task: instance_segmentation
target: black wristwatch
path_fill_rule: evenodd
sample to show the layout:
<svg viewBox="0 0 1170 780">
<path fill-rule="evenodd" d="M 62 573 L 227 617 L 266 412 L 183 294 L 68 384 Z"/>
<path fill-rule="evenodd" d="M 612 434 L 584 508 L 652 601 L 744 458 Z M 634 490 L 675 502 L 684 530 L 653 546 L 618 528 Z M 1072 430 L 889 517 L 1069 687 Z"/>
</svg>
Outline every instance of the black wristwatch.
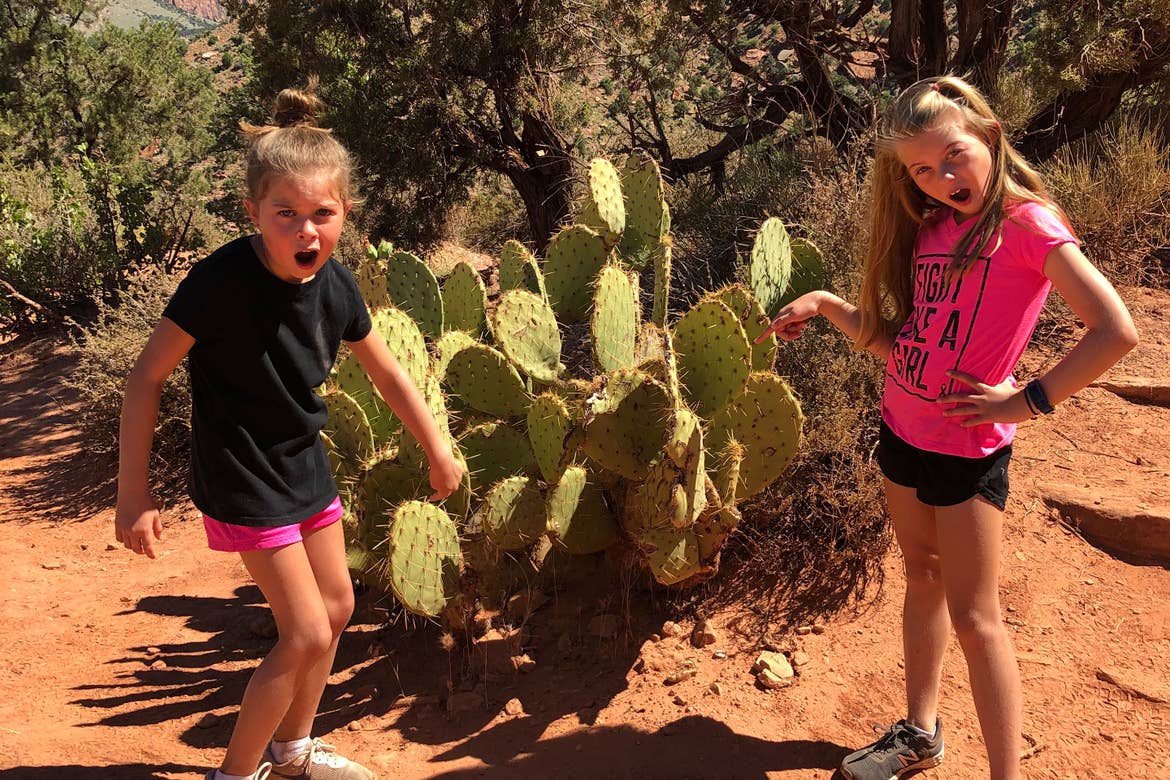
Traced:
<svg viewBox="0 0 1170 780">
<path fill-rule="evenodd" d="M 1038 379 L 1033 379 L 1027 383 L 1024 390 L 1026 403 L 1034 413 L 1050 414 L 1055 411 L 1054 407 L 1050 402 L 1042 385 Z"/>
</svg>

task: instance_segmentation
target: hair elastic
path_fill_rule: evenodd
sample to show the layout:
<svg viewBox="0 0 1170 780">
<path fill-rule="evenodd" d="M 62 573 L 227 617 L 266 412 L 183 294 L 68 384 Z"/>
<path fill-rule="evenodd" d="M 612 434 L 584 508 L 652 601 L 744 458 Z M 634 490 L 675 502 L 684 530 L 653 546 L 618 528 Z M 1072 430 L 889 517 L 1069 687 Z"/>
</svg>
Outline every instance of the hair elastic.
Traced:
<svg viewBox="0 0 1170 780">
<path fill-rule="evenodd" d="M 930 87 L 933 91 L 941 93 L 940 83 L 937 81 L 931 83 Z"/>
</svg>

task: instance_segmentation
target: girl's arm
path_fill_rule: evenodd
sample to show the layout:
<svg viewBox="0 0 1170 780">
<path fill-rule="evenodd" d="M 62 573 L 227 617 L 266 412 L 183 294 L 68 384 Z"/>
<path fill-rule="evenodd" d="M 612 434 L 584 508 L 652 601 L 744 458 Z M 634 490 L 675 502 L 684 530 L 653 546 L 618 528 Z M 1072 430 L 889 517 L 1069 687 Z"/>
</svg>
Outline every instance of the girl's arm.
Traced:
<svg viewBox="0 0 1170 780">
<path fill-rule="evenodd" d="M 1045 260 L 1044 273 L 1078 318 L 1085 324 L 1087 331 L 1075 347 L 1045 374 L 1038 378 L 1050 403 L 1054 405 L 1067 399 L 1105 372 L 1138 343 L 1138 334 L 1126 307 L 1111 284 L 1092 264 L 1075 244 L 1065 243 L 1051 250 Z M 1016 388 L 1009 382 L 994 386 L 985 385 L 972 376 L 952 371 L 952 376 L 971 386 L 976 392 L 969 394 L 951 394 L 940 398 L 939 403 L 958 403 L 963 405 L 943 412 L 944 415 L 965 417 L 961 424 L 968 426 L 991 422 L 1019 422 L 1034 417 L 1025 400 L 1023 388 Z"/>
<path fill-rule="evenodd" d="M 430 468 L 430 483 L 433 490 L 432 500 L 439 500 L 448 496 L 459 487 L 463 474 L 462 466 L 455 459 L 449 445 L 440 430 L 423 397 L 406 372 L 390 351 L 375 329 L 364 338 L 349 345 L 373 383 L 393 412 L 418 441 L 426 454 Z"/>
<path fill-rule="evenodd" d="M 857 308 L 835 295 L 822 289 L 805 294 L 786 305 L 779 311 L 768 328 L 756 339 L 756 343 L 763 341 L 770 334 L 774 333 L 783 340 L 790 341 L 800 336 L 808 320 L 819 314 L 824 316 L 851 339 L 855 341 L 861 326 L 861 316 Z M 888 359 L 892 341 L 886 336 L 880 336 L 867 346 L 868 351 L 883 359 Z"/>
<path fill-rule="evenodd" d="M 116 540 L 132 551 L 155 559 L 155 542 L 162 539 L 161 519 L 150 493 L 148 471 L 150 454 L 163 384 L 194 344 L 194 339 L 170 320 L 162 318 L 138 358 L 127 381 L 120 424 L 118 481 L 115 532 Z"/>
</svg>

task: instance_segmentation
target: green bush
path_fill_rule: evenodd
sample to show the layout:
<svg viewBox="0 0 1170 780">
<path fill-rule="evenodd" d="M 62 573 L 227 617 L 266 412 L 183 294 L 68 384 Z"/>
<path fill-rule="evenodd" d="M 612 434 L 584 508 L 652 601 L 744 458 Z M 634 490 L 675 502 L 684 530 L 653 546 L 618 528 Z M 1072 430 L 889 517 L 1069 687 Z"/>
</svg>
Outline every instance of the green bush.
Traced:
<svg viewBox="0 0 1170 780">
<path fill-rule="evenodd" d="M 79 394 L 81 410 L 79 424 L 89 454 L 114 478 L 116 474 L 120 417 L 126 381 L 134 364 L 182 275 L 171 276 L 149 271 L 145 276 L 132 281 L 117 306 L 103 304 L 94 323 L 82 330 L 73 345 L 79 359 L 75 380 L 67 383 Z M 168 502 L 179 499 L 185 492 L 190 460 L 190 395 L 185 359 L 164 385 L 152 451 L 150 475 L 154 495 Z"/>
</svg>

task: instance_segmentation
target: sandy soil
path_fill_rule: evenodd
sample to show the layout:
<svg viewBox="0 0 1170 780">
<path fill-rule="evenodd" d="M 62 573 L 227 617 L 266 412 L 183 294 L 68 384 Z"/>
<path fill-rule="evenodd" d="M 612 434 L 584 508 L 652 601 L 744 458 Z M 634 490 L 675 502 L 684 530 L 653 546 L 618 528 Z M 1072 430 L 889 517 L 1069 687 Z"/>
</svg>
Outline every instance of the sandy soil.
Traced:
<svg viewBox="0 0 1170 780">
<path fill-rule="evenodd" d="M 320 734 L 388 778 L 532 777 L 828 778 L 847 751 L 870 740 L 869 723 L 889 723 L 902 716 L 899 625 L 902 590 L 897 551 L 886 560 L 884 586 L 865 595 L 861 609 L 821 617 L 815 631 L 778 628 L 770 641 L 801 653 L 796 684 L 774 692 L 758 688 L 750 670 L 761 648 L 756 601 L 711 616 L 719 640 L 699 650 L 688 641 L 692 621 L 680 620 L 682 635 L 663 637 L 665 614 L 636 592 L 617 636 L 596 637 L 588 629 L 593 617 L 625 609 L 565 587 L 529 619 L 525 646 L 537 668 L 476 684 L 467 653 L 441 651 L 435 626 L 386 621 L 387 607 L 366 596 L 345 638 L 318 723 Z M 0 347 L 0 541 L 6 572 L 0 639 L 0 777 L 58 780 L 77 778 L 199 778 L 220 759 L 247 676 L 272 643 L 263 602 L 235 557 L 210 552 L 189 504 L 170 509 L 161 558 L 152 562 L 112 545 L 112 493 L 86 465 L 85 444 L 74 429 L 75 401 L 59 382 L 74 364 L 63 346 L 44 340 Z M 1161 777 L 1166 773 L 1165 745 L 1170 731 L 1170 574 L 1167 566 L 1126 556 L 1126 561 L 1092 546 L 1048 508 L 1044 495 L 1056 486 L 1079 486 L 1161 517 L 1170 513 L 1170 407 L 1131 402 L 1096 386 L 1085 390 L 1050 417 L 1022 426 L 1015 460 L 1001 588 L 1024 679 L 1025 731 L 1036 746 L 1024 767 L 1035 778 Z M 925 778 L 985 777 L 986 767 L 961 654 L 953 642 L 945 664 L 943 715 L 947 731 L 947 762 Z M 1135 289 L 1126 293 L 1146 340 L 1111 376 L 1168 379 L 1170 294 Z M 447 679 L 469 689 L 459 713 L 447 710 Z M 690 661 L 696 675 L 673 686 L 663 680 Z M 1026 376 L 1051 358 L 1033 350 L 1020 374 Z"/>
</svg>

